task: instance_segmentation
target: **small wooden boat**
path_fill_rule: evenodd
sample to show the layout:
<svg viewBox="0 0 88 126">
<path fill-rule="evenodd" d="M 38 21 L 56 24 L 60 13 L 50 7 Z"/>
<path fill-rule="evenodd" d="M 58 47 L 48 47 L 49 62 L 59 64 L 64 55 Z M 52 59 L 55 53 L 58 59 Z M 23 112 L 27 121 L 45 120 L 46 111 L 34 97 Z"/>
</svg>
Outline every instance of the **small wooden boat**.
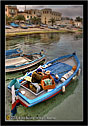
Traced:
<svg viewBox="0 0 88 126">
<path fill-rule="evenodd" d="M 6 59 L 10 58 L 14 58 L 15 57 L 20 56 L 20 55 L 23 51 L 19 48 L 15 49 L 13 49 L 7 50 L 5 51 Z"/>
<path fill-rule="evenodd" d="M 14 28 L 18 28 L 19 26 L 19 25 L 14 23 L 10 23 L 10 25 Z"/>
<path fill-rule="evenodd" d="M 59 27 L 57 26 L 48 26 L 49 29 L 54 29 L 59 30 Z"/>
<path fill-rule="evenodd" d="M 13 85 L 15 86 L 16 98 L 17 96 L 16 104 L 20 103 L 21 104 L 26 107 L 30 107 L 37 104 L 38 103 L 42 102 L 54 96 L 60 92 L 65 92 L 65 87 L 74 79 L 80 74 L 80 63 L 78 58 L 74 52 L 73 54 L 62 56 L 51 61 L 50 61 L 43 65 L 39 67 L 39 68 L 27 73 L 22 77 L 11 81 L 8 86 L 8 88 L 11 92 L 11 86 Z M 40 70 L 42 67 L 42 71 L 44 75 L 41 80 L 40 83 L 33 83 L 33 73 L 37 71 L 40 67 Z M 50 83 L 47 85 L 44 80 L 44 79 L 49 78 L 52 82 L 50 85 Z M 17 82 L 19 87 L 17 90 Z M 14 106 L 12 109 L 13 110 Z"/>
<path fill-rule="evenodd" d="M 5 71 L 8 72 L 14 72 L 26 69 L 33 67 L 35 65 L 36 65 L 42 61 L 46 60 L 45 59 L 45 55 L 40 53 L 34 53 L 30 54 L 23 54 L 20 56 L 14 58 L 6 59 L 5 62 Z"/>
<path fill-rule="evenodd" d="M 27 24 L 25 25 L 29 28 L 33 28 L 33 25 L 31 24 Z"/>
<path fill-rule="evenodd" d="M 19 26 L 23 29 L 28 29 L 30 27 L 24 24 L 22 24 Z"/>
<path fill-rule="evenodd" d="M 8 25 L 5 25 L 5 29 L 11 29 L 12 27 Z"/>
</svg>

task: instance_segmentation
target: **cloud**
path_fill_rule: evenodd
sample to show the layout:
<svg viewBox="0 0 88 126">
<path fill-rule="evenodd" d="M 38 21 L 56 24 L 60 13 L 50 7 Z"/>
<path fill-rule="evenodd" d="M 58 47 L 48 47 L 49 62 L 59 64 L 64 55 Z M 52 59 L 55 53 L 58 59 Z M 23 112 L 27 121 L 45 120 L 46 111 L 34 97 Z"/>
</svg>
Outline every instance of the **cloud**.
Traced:
<svg viewBox="0 0 88 126">
<path fill-rule="evenodd" d="M 26 5 L 26 9 L 28 10 L 29 9 L 42 9 L 46 7 L 42 5 L 38 6 L 40 5 Z M 25 5 L 17 5 L 17 8 L 21 11 L 23 11 L 25 9 Z"/>
<path fill-rule="evenodd" d="M 69 17 L 74 18 L 78 16 L 83 17 L 83 7 L 81 6 L 73 6 L 69 5 L 71 6 L 62 6 L 57 8 L 53 8 L 54 10 L 62 13 L 62 16 L 66 16 Z"/>
</svg>

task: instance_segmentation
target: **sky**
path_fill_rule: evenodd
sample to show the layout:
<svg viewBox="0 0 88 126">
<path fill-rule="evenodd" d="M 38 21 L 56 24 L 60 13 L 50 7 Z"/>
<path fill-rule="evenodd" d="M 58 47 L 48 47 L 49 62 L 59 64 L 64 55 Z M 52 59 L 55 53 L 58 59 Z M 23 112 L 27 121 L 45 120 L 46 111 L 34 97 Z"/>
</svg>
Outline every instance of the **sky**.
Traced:
<svg viewBox="0 0 88 126">
<path fill-rule="evenodd" d="M 83 17 L 83 6 L 81 5 L 26 5 L 26 8 L 27 10 L 32 9 L 39 9 L 40 10 L 45 8 L 49 8 L 53 10 L 54 11 L 56 11 L 62 13 L 62 17 L 69 17 L 74 19 L 78 16 Z M 25 9 L 25 5 L 17 5 L 17 8 L 21 11 L 23 11 Z"/>
</svg>

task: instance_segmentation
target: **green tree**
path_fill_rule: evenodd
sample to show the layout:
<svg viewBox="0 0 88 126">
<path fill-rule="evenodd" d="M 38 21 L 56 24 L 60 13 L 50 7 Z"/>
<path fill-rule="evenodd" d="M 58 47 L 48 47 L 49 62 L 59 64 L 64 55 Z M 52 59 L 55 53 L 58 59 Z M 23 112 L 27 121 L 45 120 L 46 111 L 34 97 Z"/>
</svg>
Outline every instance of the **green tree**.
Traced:
<svg viewBox="0 0 88 126">
<path fill-rule="evenodd" d="M 37 19 L 35 18 L 37 17 L 33 17 L 31 20 L 33 24 L 36 24 Z"/>
<path fill-rule="evenodd" d="M 41 18 L 37 17 L 36 23 L 40 25 L 41 23 Z"/>
<path fill-rule="evenodd" d="M 40 24 L 41 23 L 41 19 L 37 17 L 34 17 L 30 19 L 32 24 Z"/>
<path fill-rule="evenodd" d="M 24 20 L 25 22 L 25 18 L 24 15 L 17 15 L 15 18 L 15 20 L 19 20 L 19 25 L 20 23 L 20 21 Z"/>
<path fill-rule="evenodd" d="M 75 21 L 83 22 L 82 21 L 82 17 L 81 19 L 78 15 L 78 17 L 76 17 Z"/>
<path fill-rule="evenodd" d="M 12 16 L 8 17 L 6 14 L 6 24 L 11 24 L 9 23 L 14 22 L 15 18 L 10 17 Z"/>
<path fill-rule="evenodd" d="M 55 22 L 55 19 L 53 18 L 51 18 L 50 21 L 52 23 L 52 27 Z"/>
<path fill-rule="evenodd" d="M 70 20 L 73 21 L 72 17 Z"/>
</svg>

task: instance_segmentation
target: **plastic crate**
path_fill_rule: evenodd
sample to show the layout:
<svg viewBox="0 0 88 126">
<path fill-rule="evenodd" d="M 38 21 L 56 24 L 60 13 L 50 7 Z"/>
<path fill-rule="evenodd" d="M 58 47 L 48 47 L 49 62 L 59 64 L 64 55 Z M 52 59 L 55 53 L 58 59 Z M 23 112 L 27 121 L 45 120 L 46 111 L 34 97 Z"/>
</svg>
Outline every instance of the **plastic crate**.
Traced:
<svg viewBox="0 0 88 126">
<path fill-rule="evenodd" d="M 55 82 L 52 76 L 50 75 L 46 75 L 42 78 L 41 83 L 41 85 L 44 90 L 50 89 L 54 89 L 55 87 Z M 48 79 L 46 78 L 52 79 L 52 85 L 45 85 L 44 79 Z"/>
</svg>

